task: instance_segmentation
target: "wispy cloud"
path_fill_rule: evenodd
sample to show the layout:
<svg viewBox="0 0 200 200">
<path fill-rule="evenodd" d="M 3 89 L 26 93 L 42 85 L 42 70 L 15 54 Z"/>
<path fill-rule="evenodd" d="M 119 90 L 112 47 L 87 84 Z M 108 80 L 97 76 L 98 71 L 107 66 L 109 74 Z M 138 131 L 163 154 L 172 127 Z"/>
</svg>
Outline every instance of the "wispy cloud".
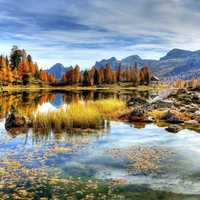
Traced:
<svg viewBox="0 0 200 200">
<path fill-rule="evenodd" d="M 43 67 L 47 67 L 52 65 L 56 62 L 61 62 L 67 65 L 73 65 L 78 63 L 84 67 L 92 66 L 96 60 L 113 56 L 120 58 L 133 54 L 138 54 L 145 58 L 158 58 L 172 48 L 181 48 L 195 50 L 200 48 L 200 28 L 199 24 L 200 18 L 200 2 L 195 0 L 170 0 L 166 1 L 158 0 L 120 0 L 116 1 L 112 0 L 103 1 L 99 0 L 58 0 L 60 1 L 50 0 L 43 1 L 37 0 L 23 0 L 19 1 L 7 0 L 0 0 L 0 51 L 4 53 L 8 52 L 12 45 L 15 44 L 29 51 L 39 63 Z"/>
</svg>

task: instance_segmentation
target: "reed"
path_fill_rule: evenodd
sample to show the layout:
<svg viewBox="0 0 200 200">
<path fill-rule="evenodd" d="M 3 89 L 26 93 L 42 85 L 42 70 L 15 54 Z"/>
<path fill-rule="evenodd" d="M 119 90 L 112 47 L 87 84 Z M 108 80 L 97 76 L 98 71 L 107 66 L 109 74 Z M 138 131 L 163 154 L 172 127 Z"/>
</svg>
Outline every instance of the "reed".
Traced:
<svg viewBox="0 0 200 200">
<path fill-rule="evenodd" d="M 50 111 L 46 113 L 42 113 L 40 112 L 36 113 L 33 117 L 33 128 L 35 132 L 44 131 L 48 131 L 52 129 L 56 131 L 60 131 L 70 129 L 95 129 L 104 128 L 105 123 L 105 117 L 107 113 L 113 112 L 122 108 L 126 106 L 125 105 L 122 101 L 115 99 L 110 99 L 106 100 L 99 100 L 95 102 L 90 101 L 86 102 L 81 102 L 69 104 L 67 108 L 61 108 L 55 111 Z"/>
<path fill-rule="evenodd" d="M 103 115 L 107 115 L 111 114 L 111 113 L 125 108 L 125 103 L 122 101 L 118 99 L 106 99 L 102 100 L 98 100 L 94 102 L 93 103 L 100 113 L 105 114 Z"/>
</svg>

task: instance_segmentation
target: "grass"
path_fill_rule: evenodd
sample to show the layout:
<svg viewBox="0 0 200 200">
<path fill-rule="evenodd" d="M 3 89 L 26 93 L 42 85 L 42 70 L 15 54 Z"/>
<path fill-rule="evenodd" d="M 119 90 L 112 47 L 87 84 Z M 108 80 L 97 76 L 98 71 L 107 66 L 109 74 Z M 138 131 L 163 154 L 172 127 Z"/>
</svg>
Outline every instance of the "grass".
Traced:
<svg viewBox="0 0 200 200">
<path fill-rule="evenodd" d="M 70 104 L 67 108 L 62 108 L 58 109 L 55 111 L 50 111 L 46 113 L 42 113 L 40 112 L 36 113 L 33 117 L 33 127 L 36 132 L 47 131 L 48 131 L 52 129 L 56 131 L 61 131 L 65 129 L 67 130 L 72 129 L 95 129 L 104 128 L 105 123 L 105 119 L 109 114 L 110 113 L 114 112 L 123 108 L 125 108 L 125 104 L 121 101 L 116 99 L 109 99 L 105 100 L 99 100 L 95 102 L 90 101 L 86 102 L 82 102 L 74 103 Z"/>
<path fill-rule="evenodd" d="M 137 87 L 133 87 L 131 82 L 128 83 L 110 84 L 104 84 L 100 86 L 96 87 L 97 86 L 74 86 L 76 85 L 68 86 L 51 86 L 47 84 L 39 85 L 34 85 L 34 84 L 26 86 L 20 85 L 10 85 L 1 87 L 1 90 L 4 91 L 29 91 L 48 90 L 61 90 L 65 91 L 80 90 L 106 90 L 111 91 L 132 90 L 144 91 L 153 90 L 158 90 L 171 87 L 169 85 L 161 83 L 162 84 L 154 84 L 147 86 L 143 86 L 141 85 Z"/>
<path fill-rule="evenodd" d="M 102 100 L 98 100 L 94 102 L 91 103 L 97 108 L 99 112 L 107 116 L 118 110 L 125 108 L 125 106 L 124 102 L 118 99 L 106 99 Z"/>
</svg>

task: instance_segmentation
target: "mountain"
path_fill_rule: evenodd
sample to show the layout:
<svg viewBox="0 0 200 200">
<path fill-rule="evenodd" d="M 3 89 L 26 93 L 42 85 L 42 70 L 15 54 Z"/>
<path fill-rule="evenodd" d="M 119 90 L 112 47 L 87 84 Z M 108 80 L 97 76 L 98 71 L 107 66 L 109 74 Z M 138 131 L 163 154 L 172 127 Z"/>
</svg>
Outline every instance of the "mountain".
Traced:
<svg viewBox="0 0 200 200">
<path fill-rule="evenodd" d="M 113 70 L 117 70 L 117 69 L 119 65 L 119 63 L 121 63 L 123 67 L 129 67 L 135 65 L 136 63 L 140 66 L 149 65 L 149 66 L 153 66 L 153 64 L 157 61 L 155 60 L 142 59 L 137 55 L 133 55 L 128 57 L 127 57 L 121 60 L 118 60 L 114 57 L 108 59 L 104 59 L 100 61 L 97 61 L 95 65 L 95 67 L 99 68 L 105 66 L 107 64 L 111 65 L 111 66 Z"/>
<path fill-rule="evenodd" d="M 163 77 L 167 77 L 182 78 L 187 79 L 196 78 L 196 75 L 200 73 L 200 51 L 190 51 L 178 49 L 174 49 L 170 51 L 164 56 L 165 57 L 160 58 L 160 60 L 156 62 L 152 69 L 155 73 L 157 70 L 157 74 Z"/>
<path fill-rule="evenodd" d="M 107 64 L 111 65 L 113 70 L 117 69 L 117 67 L 119 63 L 119 62 L 115 57 L 111 57 L 111 58 L 106 60 L 106 59 L 101 60 L 101 61 L 95 63 L 95 67 L 100 68 L 103 66 L 105 66 Z"/>
<path fill-rule="evenodd" d="M 154 74 L 159 77 L 165 79 L 171 78 L 174 79 L 181 78 L 186 79 L 199 78 L 200 76 L 200 50 L 196 51 L 191 51 L 179 49 L 172 49 L 172 50 L 158 60 L 147 59 L 143 59 L 137 55 L 132 55 L 120 60 L 114 57 L 112 57 L 108 59 L 104 59 L 95 63 L 95 67 L 99 68 L 106 65 L 107 64 L 111 65 L 112 69 L 116 71 L 118 67 L 119 63 L 121 63 L 122 67 L 126 68 L 131 66 L 135 66 L 136 62 L 139 67 L 143 67 L 144 65 L 148 65 L 151 69 Z M 64 67 L 62 64 L 58 63 L 53 66 L 50 69 L 46 70 L 49 74 L 54 74 L 59 81 L 64 73 L 65 74 L 72 67 Z"/>
<path fill-rule="evenodd" d="M 55 76 L 58 81 L 59 80 L 63 77 L 61 76 L 66 73 L 71 67 L 64 67 L 61 63 L 57 63 L 50 68 L 51 69 L 45 70 L 50 74 L 56 75 Z"/>
<path fill-rule="evenodd" d="M 139 67 L 146 65 L 150 67 L 154 74 L 160 77 L 165 78 L 169 77 L 189 79 L 199 77 L 200 71 L 200 50 L 196 51 L 190 51 L 179 49 L 172 49 L 172 50 L 168 52 L 165 56 L 160 58 L 159 60 L 143 59 L 137 55 L 133 55 L 128 57 L 121 60 L 118 60 L 114 57 L 97 62 L 96 62 L 95 66 L 98 68 L 104 66 L 105 64 L 109 64 L 111 65 L 113 70 L 116 70 L 119 63 L 121 62 L 122 66 L 125 67 L 129 67 L 135 65 L 136 62 Z"/>
</svg>

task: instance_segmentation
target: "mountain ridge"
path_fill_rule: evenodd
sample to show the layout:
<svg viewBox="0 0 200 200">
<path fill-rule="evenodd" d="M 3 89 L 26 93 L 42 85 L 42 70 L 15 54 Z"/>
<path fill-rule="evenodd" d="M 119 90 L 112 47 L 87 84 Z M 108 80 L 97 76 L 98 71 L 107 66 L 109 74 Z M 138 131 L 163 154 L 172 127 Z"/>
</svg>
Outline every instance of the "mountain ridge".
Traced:
<svg viewBox="0 0 200 200">
<path fill-rule="evenodd" d="M 121 63 L 123 67 L 127 67 L 134 66 L 136 62 L 139 67 L 144 67 L 142 66 L 147 65 L 150 67 L 154 74 L 160 77 L 176 77 L 180 76 L 182 78 L 187 79 L 187 74 L 189 74 L 188 78 L 189 77 L 196 77 L 195 71 L 200 71 L 200 50 L 194 51 L 185 50 L 176 48 L 171 50 L 166 54 L 166 55 L 157 60 L 151 59 L 142 59 L 140 56 L 136 55 L 132 55 L 120 60 L 115 59 L 115 63 L 114 67 L 110 61 L 109 63 L 110 59 L 103 59 L 101 63 L 101 61 L 95 62 L 99 64 L 97 65 L 95 64 L 96 67 L 101 67 L 106 64 L 110 64 L 112 68 L 114 70 L 116 70 L 116 64 L 121 62 Z"/>
<path fill-rule="evenodd" d="M 99 61 L 96 61 L 95 65 L 93 65 L 97 68 L 103 67 L 107 64 L 111 65 L 112 69 L 116 71 L 119 65 L 119 63 L 121 63 L 123 67 L 127 68 L 128 67 L 133 66 L 137 63 L 138 67 L 143 67 L 144 65 L 148 65 L 154 74 L 162 78 L 169 78 L 167 77 L 175 78 L 179 78 L 190 79 L 193 77 L 197 77 L 200 72 L 200 50 L 195 51 L 191 51 L 182 49 L 174 48 L 168 52 L 162 57 L 159 59 L 144 59 L 137 55 L 131 55 L 127 57 L 120 60 L 119 61 L 116 57 L 112 57 L 107 59 L 103 59 Z M 60 80 L 63 74 L 67 72 L 71 67 L 65 67 L 60 63 L 56 63 L 56 64 L 46 71 L 51 74 L 54 74 L 58 80 Z"/>
</svg>

